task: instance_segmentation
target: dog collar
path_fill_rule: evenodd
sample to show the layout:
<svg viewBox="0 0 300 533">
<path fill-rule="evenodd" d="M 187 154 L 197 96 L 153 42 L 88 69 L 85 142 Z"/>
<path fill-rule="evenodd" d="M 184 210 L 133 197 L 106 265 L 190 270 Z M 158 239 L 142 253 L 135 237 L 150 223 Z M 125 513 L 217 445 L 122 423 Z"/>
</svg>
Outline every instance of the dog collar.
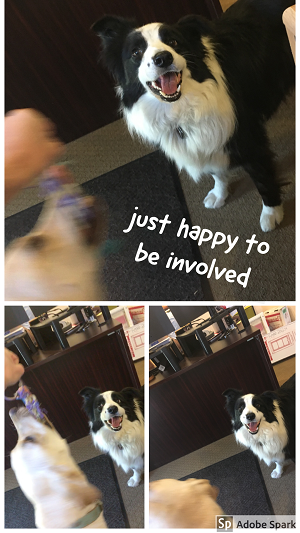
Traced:
<svg viewBox="0 0 300 533">
<path fill-rule="evenodd" d="M 98 501 L 95 508 L 72 524 L 69 528 L 84 528 L 88 526 L 97 520 L 97 519 L 103 511 L 103 506 L 101 501 Z"/>
</svg>

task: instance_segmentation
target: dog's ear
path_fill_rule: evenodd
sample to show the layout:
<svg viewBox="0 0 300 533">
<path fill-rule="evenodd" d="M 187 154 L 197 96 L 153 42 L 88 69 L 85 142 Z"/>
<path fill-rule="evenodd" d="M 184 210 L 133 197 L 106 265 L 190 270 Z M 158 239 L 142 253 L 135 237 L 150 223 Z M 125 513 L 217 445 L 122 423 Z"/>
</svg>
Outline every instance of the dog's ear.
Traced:
<svg viewBox="0 0 300 533">
<path fill-rule="evenodd" d="M 274 399 L 278 399 L 278 393 L 277 395 L 276 391 L 266 391 L 262 393 L 261 396 Z"/>
<path fill-rule="evenodd" d="M 223 397 L 224 395 L 228 401 L 236 400 L 239 397 L 243 395 L 243 392 L 239 390 L 235 389 L 229 388 L 222 393 Z"/>
<path fill-rule="evenodd" d="M 226 397 L 226 403 L 225 407 L 228 412 L 233 419 L 234 415 L 234 407 L 237 400 L 237 399 L 243 395 L 243 392 L 239 390 L 230 388 L 226 390 L 221 394 Z"/>
<path fill-rule="evenodd" d="M 213 499 L 216 501 L 219 494 L 219 490 L 218 487 L 211 485 L 209 481 L 207 480 L 200 480 L 206 482 L 205 489 L 206 494 L 207 494 Z"/>
<path fill-rule="evenodd" d="M 82 199 L 85 203 L 86 207 L 84 208 L 85 212 L 85 223 L 82 230 L 82 235 L 85 241 L 89 246 L 96 247 L 104 243 L 107 237 L 108 231 L 108 207 L 106 203 L 102 198 L 93 196 L 87 196 Z"/>
<path fill-rule="evenodd" d="M 192 15 L 188 15 L 178 20 L 177 26 L 180 31 L 184 30 L 185 35 L 189 35 L 189 39 L 200 39 L 200 37 L 211 34 L 213 30 L 212 25 L 210 21 L 201 16 Z"/>
<path fill-rule="evenodd" d="M 127 35 L 136 25 L 135 21 L 126 19 L 125 18 L 111 15 L 106 15 L 101 19 L 96 22 L 91 26 L 91 30 L 95 32 L 105 43 L 116 38 L 118 38 L 122 35 Z"/>
<path fill-rule="evenodd" d="M 209 480 L 205 479 L 195 479 L 195 492 L 199 490 L 202 494 L 202 495 L 206 494 L 213 498 L 216 502 L 219 493 L 219 489 L 215 486 L 211 485 Z"/>
<path fill-rule="evenodd" d="M 95 486 L 88 483 L 84 490 L 79 491 L 81 492 L 81 498 L 84 505 L 89 505 L 93 503 L 97 500 L 101 499 L 102 495 L 101 491 Z"/>
<path fill-rule="evenodd" d="M 101 499 L 102 495 L 99 489 L 95 486 L 89 483 L 85 475 L 80 471 L 66 472 L 65 478 L 68 483 L 68 491 L 72 494 L 72 498 L 78 502 L 78 505 L 85 506 L 92 504 L 96 501 Z"/>
<path fill-rule="evenodd" d="M 81 390 L 80 390 L 78 394 L 82 396 L 85 399 L 83 400 L 88 400 L 96 396 L 96 395 L 101 393 L 100 389 L 98 389 L 91 387 L 86 387 Z"/>
<path fill-rule="evenodd" d="M 143 387 L 139 390 L 131 387 L 127 387 L 121 390 L 121 392 L 122 396 L 126 399 L 133 399 L 131 398 L 143 399 Z"/>
<path fill-rule="evenodd" d="M 211 487 L 211 496 L 216 502 L 217 500 L 217 498 L 219 494 L 219 488 L 213 485 Z"/>
<path fill-rule="evenodd" d="M 125 76 L 122 58 L 123 45 L 127 36 L 137 25 L 134 20 L 129 20 L 124 18 L 110 15 L 107 15 L 95 23 L 91 28 L 101 39 L 102 43 L 102 49 L 101 58 L 103 63 L 118 83 L 122 82 Z"/>
<path fill-rule="evenodd" d="M 121 393 L 125 401 L 132 401 L 136 398 L 138 400 L 139 408 L 144 417 L 144 387 L 138 390 L 138 389 L 127 387 L 122 390 Z"/>
<path fill-rule="evenodd" d="M 260 396 L 267 404 L 270 407 L 273 403 L 274 400 L 279 400 L 279 398 L 278 394 L 274 391 L 264 391 Z"/>
<path fill-rule="evenodd" d="M 97 395 L 101 393 L 102 392 L 98 389 L 91 387 L 86 387 L 79 391 L 79 396 L 80 394 L 83 398 L 83 404 L 82 408 L 83 410 L 91 421 L 95 420 L 94 419 L 94 399 Z"/>
</svg>

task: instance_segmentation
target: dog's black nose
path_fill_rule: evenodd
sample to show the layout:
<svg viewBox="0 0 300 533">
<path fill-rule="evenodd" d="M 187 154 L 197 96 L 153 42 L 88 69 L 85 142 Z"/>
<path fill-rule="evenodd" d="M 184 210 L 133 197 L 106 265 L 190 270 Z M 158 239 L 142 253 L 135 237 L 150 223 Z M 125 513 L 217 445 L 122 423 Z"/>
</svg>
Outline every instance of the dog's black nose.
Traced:
<svg viewBox="0 0 300 533">
<path fill-rule="evenodd" d="M 112 415 L 116 414 L 118 410 L 117 406 L 111 406 L 107 408 L 108 413 Z"/>
<path fill-rule="evenodd" d="M 249 412 L 246 416 L 247 420 L 251 421 L 255 419 L 255 414 L 250 412 L 250 414 Z"/>
<path fill-rule="evenodd" d="M 161 51 L 163 52 L 159 52 L 153 57 L 153 61 L 155 65 L 155 66 L 163 68 L 165 68 L 171 65 L 173 61 L 173 57 L 171 53 L 167 51 Z"/>
</svg>

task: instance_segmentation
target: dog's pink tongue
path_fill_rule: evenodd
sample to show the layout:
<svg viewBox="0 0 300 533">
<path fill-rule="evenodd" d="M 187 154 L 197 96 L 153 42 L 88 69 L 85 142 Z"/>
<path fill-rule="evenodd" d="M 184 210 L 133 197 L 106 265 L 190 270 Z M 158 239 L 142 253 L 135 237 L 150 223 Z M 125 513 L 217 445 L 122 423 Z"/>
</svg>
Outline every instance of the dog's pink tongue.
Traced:
<svg viewBox="0 0 300 533">
<path fill-rule="evenodd" d="M 255 432 L 257 430 L 258 424 L 257 422 L 250 422 L 248 425 L 249 428 L 251 432 Z"/>
<path fill-rule="evenodd" d="M 119 426 L 121 422 L 121 418 L 120 416 L 116 416 L 111 419 L 111 424 L 114 428 L 119 427 Z"/>
<path fill-rule="evenodd" d="M 176 92 L 177 88 L 177 73 L 175 72 L 169 72 L 159 77 L 161 78 L 160 79 L 161 87 L 163 93 L 169 95 L 173 94 Z"/>
</svg>

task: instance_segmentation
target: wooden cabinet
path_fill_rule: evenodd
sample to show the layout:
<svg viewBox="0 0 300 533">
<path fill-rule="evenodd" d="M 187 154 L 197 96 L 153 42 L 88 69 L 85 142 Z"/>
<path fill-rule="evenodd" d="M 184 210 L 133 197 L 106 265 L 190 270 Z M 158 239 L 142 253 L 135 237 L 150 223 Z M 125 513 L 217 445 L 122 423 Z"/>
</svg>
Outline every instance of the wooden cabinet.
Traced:
<svg viewBox="0 0 300 533">
<path fill-rule="evenodd" d="M 242 390 L 246 393 L 260 393 L 269 389 L 273 390 L 279 386 L 267 353 L 260 331 L 249 328 L 242 334 L 233 333 L 226 341 L 221 341 L 218 348 L 218 341 L 212 345 L 215 353 L 206 357 L 202 356 L 198 361 L 151 386 L 149 395 L 150 409 L 150 471 L 222 438 L 231 433 L 231 424 L 230 419 L 224 408 L 225 402 L 222 392 L 231 387 Z"/>
<path fill-rule="evenodd" d="M 195 13 L 212 18 L 219 16 L 222 11 L 218 0 L 178 0 L 174 2 L 167 0 L 153 0 L 149 2 L 137 0 L 50 0 L 6 0 L 6 30 L 5 34 L 6 60 L 6 111 L 16 108 L 32 107 L 41 111 L 53 120 L 57 125 L 59 134 L 64 141 L 68 142 L 118 119 L 118 103 L 114 93 L 113 81 L 98 61 L 100 46 L 100 40 L 90 30 L 91 25 L 105 14 L 115 14 L 136 19 L 139 24 L 156 21 L 169 22 L 173 23 L 186 14 Z"/>
</svg>

